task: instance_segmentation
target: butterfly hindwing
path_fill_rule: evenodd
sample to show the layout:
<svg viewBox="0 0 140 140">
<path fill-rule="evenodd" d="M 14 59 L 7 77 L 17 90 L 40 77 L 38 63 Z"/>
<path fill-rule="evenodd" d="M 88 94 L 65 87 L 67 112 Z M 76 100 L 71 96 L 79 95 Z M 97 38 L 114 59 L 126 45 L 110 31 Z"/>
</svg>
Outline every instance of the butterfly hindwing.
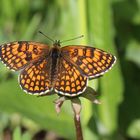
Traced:
<svg viewBox="0 0 140 140">
<path fill-rule="evenodd" d="M 35 63 L 30 65 L 23 70 L 22 71 L 19 76 L 19 82 L 22 89 L 28 93 L 35 94 L 39 95 L 44 94 L 50 91 L 51 89 L 49 72 L 49 65 L 50 65 L 47 59 L 43 59 L 36 62 Z"/>
<path fill-rule="evenodd" d="M 68 96 L 75 96 L 81 94 L 86 89 L 87 83 L 87 78 L 81 75 L 81 74 L 77 68 L 70 62 L 70 60 L 68 61 L 63 58 L 61 58 L 60 63 L 60 69 L 58 75 L 58 76 L 55 83 L 55 87 L 54 87 L 56 92 L 59 94 L 65 95 Z"/>
</svg>

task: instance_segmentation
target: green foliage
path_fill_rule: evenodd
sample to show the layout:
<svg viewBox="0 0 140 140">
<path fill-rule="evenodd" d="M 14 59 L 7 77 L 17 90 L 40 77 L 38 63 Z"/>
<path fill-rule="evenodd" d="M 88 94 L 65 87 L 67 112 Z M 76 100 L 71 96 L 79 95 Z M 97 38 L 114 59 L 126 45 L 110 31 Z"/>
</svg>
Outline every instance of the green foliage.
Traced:
<svg viewBox="0 0 140 140">
<path fill-rule="evenodd" d="M 31 140 L 31 135 L 27 132 L 22 135 L 21 132 L 21 131 L 20 127 L 16 127 L 13 133 L 13 135 L 12 139 L 15 140 Z"/>
<path fill-rule="evenodd" d="M 38 0 L 34 1 L 28 0 L 8 0 L 10 1 L 0 0 L 0 44 L 17 40 L 35 40 L 39 42 L 45 42 L 50 43 L 47 39 L 38 34 L 38 30 L 41 30 L 52 38 L 64 40 L 82 34 L 86 36 L 80 40 L 74 40 L 71 44 L 88 44 L 112 53 L 117 57 L 117 62 L 113 69 L 106 74 L 99 80 L 93 80 L 89 82 L 89 86 L 97 89 L 100 96 L 101 105 L 94 105 L 82 99 L 83 108 L 82 113 L 83 130 L 85 139 L 92 140 L 113 140 L 124 139 L 127 137 L 140 139 L 140 113 L 139 109 L 140 103 L 139 101 L 140 97 L 140 73 L 140 4 L 139 0 L 86 0 L 77 0 L 79 1 L 71 0 L 47 0 Z M 8 124 L 7 122 L 9 118 L 4 113 L 11 114 L 17 112 L 24 117 L 26 117 L 34 121 L 40 128 L 55 132 L 60 135 L 69 139 L 75 139 L 73 116 L 69 108 L 69 104 L 65 104 L 61 113 L 59 116 L 56 115 L 53 102 L 57 97 L 56 95 L 52 96 L 40 97 L 39 98 L 29 95 L 23 94 L 23 91 L 19 87 L 17 80 L 17 73 L 11 72 L 5 68 L 3 64 L 0 64 L 0 138 L 3 130 Z M 19 125 L 13 129 L 13 140 L 19 139 L 26 140 L 30 140 L 32 135 L 29 131 L 23 134 L 22 135 Z M 62 45 L 68 45 L 68 42 L 64 44 Z"/>
</svg>

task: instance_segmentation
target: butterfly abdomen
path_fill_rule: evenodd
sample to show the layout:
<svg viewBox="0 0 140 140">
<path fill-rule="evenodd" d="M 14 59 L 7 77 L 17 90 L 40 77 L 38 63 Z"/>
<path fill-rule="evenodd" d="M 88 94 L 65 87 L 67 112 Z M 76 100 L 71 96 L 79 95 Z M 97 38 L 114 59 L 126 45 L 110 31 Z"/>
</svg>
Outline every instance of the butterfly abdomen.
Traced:
<svg viewBox="0 0 140 140">
<path fill-rule="evenodd" d="M 53 83 L 57 75 L 58 68 L 58 64 L 60 56 L 60 52 L 59 48 L 55 47 L 53 48 L 52 49 L 50 54 L 51 60 L 50 73 L 50 78 L 52 86 L 53 84 Z"/>
</svg>

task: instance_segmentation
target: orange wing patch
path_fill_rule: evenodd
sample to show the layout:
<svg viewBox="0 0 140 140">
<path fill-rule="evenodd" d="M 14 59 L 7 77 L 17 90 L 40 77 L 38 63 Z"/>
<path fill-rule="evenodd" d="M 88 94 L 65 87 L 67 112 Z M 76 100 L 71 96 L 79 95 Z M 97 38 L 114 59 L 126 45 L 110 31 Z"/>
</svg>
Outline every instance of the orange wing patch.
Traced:
<svg viewBox="0 0 140 140">
<path fill-rule="evenodd" d="M 112 67 L 116 60 L 116 57 L 106 52 L 99 49 L 93 48 L 94 47 L 82 46 L 67 46 L 62 48 L 62 52 L 64 57 L 67 57 L 67 59 L 70 59 L 79 69 L 82 75 L 83 75 L 90 78 L 94 78 L 104 74 L 106 72 Z"/>
<path fill-rule="evenodd" d="M 22 89 L 27 92 L 33 94 L 44 94 L 50 91 L 51 89 L 49 77 L 49 70 L 47 66 L 49 66 L 49 64 L 46 60 L 45 58 L 44 60 L 40 60 L 40 61 L 33 64 L 23 70 L 19 76 L 19 81 Z"/>
<path fill-rule="evenodd" d="M 26 65 L 30 62 L 34 61 L 41 57 L 46 53 L 48 52 L 48 46 L 46 46 L 46 45 L 34 42 L 20 41 L 18 42 L 14 42 L 7 44 L 1 45 L 0 48 L 0 57 L 3 63 L 9 68 L 16 71 L 23 68 Z"/>
<path fill-rule="evenodd" d="M 54 88 L 57 93 L 60 94 L 66 95 L 69 96 L 75 96 L 81 94 L 86 89 L 87 83 L 87 78 L 81 75 L 79 71 L 75 66 L 70 63 L 70 61 L 66 61 L 65 59 L 61 58 L 60 63 L 61 61 L 61 64 L 57 79 L 56 78 L 55 86 Z"/>
</svg>

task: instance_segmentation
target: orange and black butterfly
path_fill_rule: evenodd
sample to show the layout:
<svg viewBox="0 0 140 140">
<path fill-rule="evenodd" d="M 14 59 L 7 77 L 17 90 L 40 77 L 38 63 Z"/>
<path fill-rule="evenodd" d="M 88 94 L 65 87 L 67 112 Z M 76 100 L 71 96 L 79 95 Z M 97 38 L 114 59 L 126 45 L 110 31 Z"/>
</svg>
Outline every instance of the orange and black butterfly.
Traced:
<svg viewBox="0 0 140 140">
<path fill-rule="evenodd" d="M 10 69 L 16 71 L 21 71 L 19 77 L 19 82 L 22 89 L 26 92 L 31 94 L 38 95 L 46 94 L 53 90 L 61 95 L 70 96 L 77 96 L 85 91 L 86 87 L 87 87 L 88 79 L 98 77 L 102 75 L 110 69 L 111 69 L 116 60 L 116 57 L 102 50 L 95 48 L 87 46 L 77 45 L 73 45 L 65 46 L 61 48 L 61 42 L 58 40 L 56 40 L 51 47 L 46 44 L 38 43 L 37 42 L 21 41 L 4 44 L 0 46 L 0 58 L 3 63 Z"/>
</svg>

